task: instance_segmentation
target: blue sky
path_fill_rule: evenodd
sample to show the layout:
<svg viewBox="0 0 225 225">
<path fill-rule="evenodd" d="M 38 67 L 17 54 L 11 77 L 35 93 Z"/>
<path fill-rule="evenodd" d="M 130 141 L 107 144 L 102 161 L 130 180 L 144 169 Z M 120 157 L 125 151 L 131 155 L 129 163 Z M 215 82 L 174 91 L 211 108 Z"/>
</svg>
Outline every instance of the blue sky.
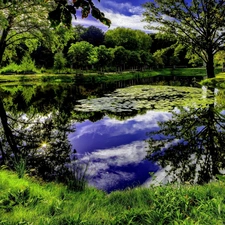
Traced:
<svg viewBox="0 0 225 225">
<path fill-rule="evenodd" d="M 145 30 L 144 28 L 145 22 L 141 22 L 142 18 L 143 19 L 142 15 L 143 9 L 141 5 L 142 4 L 146 2 L 148 0 L 134 0 L 130 1 L 114 0 L 101 0 L 100 3 L 96 0 L 92 0 L 95 4 L 95 6 L 99 8 L 102 12 L 104 12 L 106 17 L 110 19 L 112 23 L 110 28 L 108 29 L 113 29 L 119 26 L 135 29 Z M 84 26 L 86 27 L 92 25 L 93 25 L 100 28 L 105 31 L 107 31 L 108 27 L 103 25 L 98 21 L 90 16 L 89 17 L 85 19 L 81 19 L 81 18 L 78 14 L 77 19 L 77 20 L 73 19 L 73 25 L 79 24 Z"/>
</svg>

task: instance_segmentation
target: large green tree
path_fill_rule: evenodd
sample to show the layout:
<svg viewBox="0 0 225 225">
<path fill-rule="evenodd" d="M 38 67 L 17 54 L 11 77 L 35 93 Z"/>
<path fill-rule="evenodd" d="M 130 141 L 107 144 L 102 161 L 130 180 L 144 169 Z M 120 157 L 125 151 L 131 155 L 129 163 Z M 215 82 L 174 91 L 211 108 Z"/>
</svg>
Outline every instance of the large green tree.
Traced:
<svg viewBox="0 0 225 225">
<path fill-rule="evenodd" d="M 93 49 L 93 45 L 85 41 L 81 41 L 71 45 L 68 51 L 68 55 L 73 66 L 74 64 L 78 70 L 78 68 L 80 69 L 84 67 L 88 66 L 91 54 L 92 54 Z"/>
<path fill-rule="evenodd" d="M 29 1 L 0 1 L 0 65 L 1 65 L 3 57 L 6 52 L 11 50 L 17 46 L 22 43 L 30 47 L 35 47 L 35 40 L 40 39 L 38 40 L 43 40 L 49 38 L 49 29 L 50 23 L 48 20 L 48 14 L 53 8 L 53 6 L 42 1 L 34 0 Z"/>
<path fill-rule="evenodd" d="M 62 0 L 54 0 L 56 1 L 46 0 L 0 0 L 0 65 L 1 65 L 4 54 L 7 48 L 15 46 L 22 42 L 27 43 L 37 37 L 44 39 L 48 37 L 47 33 L 49 30 L 50 21 L 52 26 L 55 27 L 61 23 L 71 27 L 72 14 L 76 17 L 76 9 L 81 8 L 82 18 L 86 18 L 90 13 L 95 18 L 99 20 L 104 24 L 109 26 L 111 22 L 104 15 L 93 3 L 92 0 L 76 0 L 72 1 Z M 0 96 L 0 114 L 1 124 L 5 133 L 7 141 L 17 160 L 20 153 L 13 134 L 9 126 L 8 118 L 4 106 L 2 96 Z M 0 148 L 2 146 L 0 142 Z"/>
<path fill-rule="evenodd" d="M 82 34 L 81 35 L 81 39 L 84 41 L 86 41 L 90 43 L 95 46 L 99 46 L 103 44 L 104 38 L 104 34 L 102 30 L 94 26 L 91 26 L 86 29 L 86 31 Z"/>
<path fill-rule="evenodd" d="M 106 47 L 111 47 L 113 48 L 117 46 L 123 46 L 125 49 L 130 50 L 149 50 L 151 46 L 152 41 L 151 37 L 142 31 L 138 30 L 133 30 L 129 28 L 118 27 L 118 28 L 112 30 L 108 30 L 105 35 L 105 43 Z"/>
<path fill-rule="evenodd" d="M 143 13 L 144 17 L 144 21 L 148 22 L 147 28 L 156 30 L 165 33 L 170 33 L 176 36 L 183 45 L 191 46 L 194 53 L 198 55 L 206 64 L 207 74 L 209 78 L 215 77 L 214 70 L 214 57 L 215 53 L 224 48 L 225 32 L 224 33 L 225 23 L 225 1 L 217 0 L 194 0 L 190 1 L 186 0 L 157 0 L 153 2 L 148 2 L 143 5 L 145 12 Z"/>
<path fill-rule="evenodd" d="M 113 55 L 111 51 L 104 46 L 106 45 L 101 45 L 97 47 L 94 47 L 93 52 L 91 54 L 90 58 L 90 62 L 91 64 L 95 64 L 100 71 L 101 72 L 103 72 L 105 67 L 111 63 L 113 59 Z"/>
</svg>

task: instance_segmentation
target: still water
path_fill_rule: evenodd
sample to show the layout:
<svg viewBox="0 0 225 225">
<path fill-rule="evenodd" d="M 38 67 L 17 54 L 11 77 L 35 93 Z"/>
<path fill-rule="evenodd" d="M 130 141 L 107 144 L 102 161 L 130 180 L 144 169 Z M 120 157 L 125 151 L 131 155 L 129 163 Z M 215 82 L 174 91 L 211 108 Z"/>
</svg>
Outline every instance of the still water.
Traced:
<svg viewBox="0 0 225 225">
<path fill-rule="evenodd" d="M 225 120 L 220 112 L 224 109 L 224 96 L 222 91 L 218 93 L 208 92 L 202 88 L 166 86 L 138 85 L 118 89 L 106 87 L 98 88 L 69 85 L 58 85 L 46 84 L 44 85 L 31 85 L 24 86 L 18 85 L 1 87 L 1 96 L 3 96 L 7 112 L 15 118 L 26 118 L 26 122 L 39 119 L 39 123 L 50 117 L 54 128 L 50 136 L 49 126 L 42 126 L 38 132 L 38 126 L 34 126 L 37 135 L 32 135 L 36 143 L 45 141 L 45 145 L 51 142 L 52 151 L 62 146 L 68 148 L 65 138 L 69 140 L 72 149 L 76 149 L 76 155 L 80 163 L 88 164 L 87 176 L 88 184 L 109 192 L 139 185 L 148 185 L 151 180 L 150 173 L 154 172 L 160 173 L 161 169 L 167 167 L 172 168 L 177 177 L 182 181 L 193 180 L 197 179 L 195 174 L 206 180 L 218 173 L 219 169 L 225 167 L 223 162 L 225 154 L 221 145 L 225 142 L 223 125 Z M 22 125 L 15 124 L 21 129 Z"/>
<path fill-rule="evenodd" d="M 108 191 L 116 190 L 143 184 L 143 183 L 147 182 L 150 177 L 149 172 L 155 172 L 159 169 L 156 164 L 145 159 L 148 145 L 144 140 L 147 138 L 146 133 L 150 131 L 154 131 L 158 129 L 157 121 L 165 121 L 171 117 L 170 113 L 164 112 L 147 111 L 145 115 L 137 115 L 132 118 L 122 121 L 105 116 L 104 118 L 98 121 L 94 122 L 87 120 L 81 123 L 76 123 L 76 132 L 69 135 L 69 139 L 76 150 L 81 161 L 88 163 L 88 175 L 89 183 L 101 189 Z"/>
</svg>

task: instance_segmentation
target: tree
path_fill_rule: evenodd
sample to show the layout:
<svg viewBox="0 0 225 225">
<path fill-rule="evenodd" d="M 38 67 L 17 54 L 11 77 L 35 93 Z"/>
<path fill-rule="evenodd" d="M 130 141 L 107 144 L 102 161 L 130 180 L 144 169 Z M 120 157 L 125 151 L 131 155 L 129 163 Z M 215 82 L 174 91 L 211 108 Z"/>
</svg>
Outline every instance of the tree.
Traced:
<svg viewBox="0 0 225 225">
<path fill-rule="evenodd" d="M 15 48 L 21 43 L 23 43 L 27 46 L 34 49 L 38 45 L 37 39 L 42 40 L 48 39 L 49 35 L 49 28 L 50 24 L 48 20 L 48 12 L 53 9 L 52 5 L 37 0 L 33 0 L 29 1 L 0 1 L 0 62 L 0 66 L 4 55 L 6 50 L 11 50 Z"/>
<path fill-rule="evenodd" d="M 125 65 L 127 62 L 129 55 L 129 54 L 124 47 L 120 46 L 118 46 L 113 49 L 112 50 L 114 56 L 113 58 L 113 62 L 117 68 L 117 72 L 118 71 L 122 70 L 123 65 L 125 68 Z"/>
<path fill-rule="evenodd" d="M 58 70 L 58 72 L 59 74 L 60 70 L 64 68 L 66 64 L 66 59 L 63 54 L 62 52 L 57 52 L 54 57 L 54 69 Z"/>
<path fill-rule="evenodd" d="M 91 26 L 86 29 L 86 31 L 82 34 L 81 35 L 81 39 L 84 41 L 86 41 L 90 43 L 94 46 L 98 46 L 103 44 L 104 38 L 104 34 L 102 30 L 94 26 Z"/>
<path fill-rule="evenodd" d="M 67 26 L 67 27 L 71 27 L 72 14 L 76 17 L 76 9 L 81 8 L 82 10 L 82 18 L 86 18 L 90 12 L 94 18 L 100 20 L 104 24 L 109 26 L 111 22 L 104 15 L 99 9 L 95 7 L 95 6 L 91 0 L 83 0 L 73 1 L 73 3 L 62 0 L 58 1 L 58 0 L 53 1 L 47 0 L 36 0 L 26 1 L 28 0 L 16 1 L 10 0 L 4 1 L 0 0 L 0 66 L 4 55 L 7 49 L 15 48 L 18 44 L 23 43 L 30 47 L 36 48 L 39 41 L 43 41 L 50 38 L 49 32 L 50 22 L 55 29 L 58 25 L 63 24 Z M 61 27 L 59 31 L 60 33 L 62 31 L 63 27 Z M 35 40 L 31 45 L 31 40 Z"/>
<path fill-rule="evenodd" d="M 93 45 L 85 41 L 81 41 L 71 45 L 68 51 L 68 55 L 71 61 L 72 65 L 74 65 L 75 63 L 76 68 L 82 68 L 88 66 L 90 57 L 91 54 L 93 49 Z"/>
<path fill-rule="evenodd" d="M 101 73 L 102 72 L 102 68 L 103 69 L 112 62 L 113 58 L 112 52 L 103 45 L 98 46 L 100 47 L 96 47 L 94 48 L 92 53 L 90 57 L 92 63 L 96 65 L 101 69 Z"/>
<path fill-rule="evenodd" d="M 143 32 L 138 30 L 133 30 L 129 28 L 118 27 L 118 28 L 112 30 L 108 30 L 105 35 L 105 42 L 106 47 L 111 47 L 113 48 L 117 46 L 123 46 L 125 49 L 130 50 L 149 50 L 152 42 L 152 40 L 150 36 Z"/>
<path fill-rule="evenodd" d="M 77 25 L 73 27 L 74 35 L 74 43 L 80 41 L 82 41 L 81 35 L 82 36 L 87 30 L 88 29 L 83 26 L 78 24 L 79 25 Z"/>
<path fill-rule="evenodd" d="M 140 57 L 141 60 L 139 66 L 141 67 L 141 71 L 142 70 L 144 66 L 150 66 L 150 65 L 152 62 L 152 57 L 151 53 L 150 53 L 146 51 L 143 50 L 139 51 Z"/>
<path fill-rule="evenodd" d="M 224 48 L 225 32 L 224 33 L 225 23 L 225 2 L 220 0 L 195 0 L 191 1 L 185 0 L 161 0 L 159 1 L 144 3 L 145 12 L 143 13 L 144 17 L 144 21 L 150 23 L 147 28 L 156 30 L 165 33 L 169 33 L 175 35 L 180 43 L 186 46 L 191 46 L 194 53 L 198 55 L 206 64 L 207 76 L 211 78 L 215 77 L 214 70 L 214 57 L 215 53 Z"/>
<path fill-rule="evenodd" d="M 99 20 L 104 24 L 109 26 L 111 22 L 104 15 L 99 9 L 94 6 L 92 0 L 79 0 L 68 3 L 66 0 L 60 0 L 62 1 L 55 0 L 56 8 L 51 0 L 30 0 L 32 1 L 24 0 L 20 1 L 14 0 L 0 1 L 0 2 L 0 66 L 2 61 L 6 48 L 12 47 L 18 45 L 21 41 L 29 44 L 30 40 L 37 36 L 45 40 L 48 36 L 45 28 L 49 28 L 49 20 L 51 21 L 51 25 L 55 27 L 61 23 L 62 23 L 69 27 L 71 26 L 72 15 L 76 16 L 76 9 L 81 8 L 82 18 L 86 18 L 90 12 L 93 17 Z M 2 96 L 0 96 L 0 115 L 1 123 L 5 133 L 7 142 L 11 149 L 17 161 L 18 157 L 21 153 L 18 147 L 13 134 L 10 128 L 8 121 L 8 117 L 5 110 L 3 102 Z M 3 144 L 0 141 L 0 150 Z"/>
<path fill-rule="evenodd" d="M 130 51 L 128 62 L 129 67 L 130 66 L 132 70 L 140 64 L 141 60 L 139 52 L 135 51 Z"/>
<path fill-rule="evenodd" d="M 169 166 L 167 171 L 173 181 L 196 183 L 202 184 L 203 183 L 208 182 L 216 177 L 216 175 L 221 174 L 225 167 L 224 158 L 225 153 L 224 149 L 225 133 L 225 128 L 224 126 L 225 118 L 218 108 L 215 107 L 214 102 L 200 108 L 190 108 L 180 107 L 178 112 L 174 112 L 171 120 L 159 123 L 160 127 L 159 131 L 150 133 L 149 146 L 147 157 L 149 160 L 157 162 L 162 167 Z M 163 138 L 157 140 L 158 135 Z"/>
<path fill-rule="evenodd" d="M 69 27 L 71 26 L 72 16 L 73 15 L 76 19 L 76 10 L 80 8 L 82 9 L 81 12 L 82 18 L 87 18 L 90 13 L 91 13 L 91 15 L 102 23 L 110 27 L 111 21 L 105 17 L 104 13 L 99 10 L 94 4 L 92 0 L 75 0 L 71 1 L 63 0 L 54 0 L 57 4 L 57 6 L 54 10 L 49 13 L 49 19 L 51 22 L 53 26 L 57 26 L 61 23 L 62 23 Z M 49 0 L 43 0 L 46 2 L 52 2 Z"/>
</svg>

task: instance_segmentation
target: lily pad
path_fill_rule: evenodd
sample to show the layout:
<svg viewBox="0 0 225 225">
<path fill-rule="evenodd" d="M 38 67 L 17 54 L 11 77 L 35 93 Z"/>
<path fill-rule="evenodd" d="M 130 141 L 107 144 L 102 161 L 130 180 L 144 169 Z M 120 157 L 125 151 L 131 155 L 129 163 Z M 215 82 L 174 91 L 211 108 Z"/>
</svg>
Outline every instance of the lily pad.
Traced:
<svg viewBox="0 0 225 225">
<path fill-rule="evenodd" d="M 156 109 L 159 111 L 171 111 L 173 108 L 181 106 L 203 106 L 210 103 L 209 101 L 213 101 L 213 99 L 210 100 L 205 98 L 204 97 L 202 88 L 185 87 L 161 86 L 145 85 L 138 85 L 125 88 L 119 89 L 110 94 L 105 95 L 104 97 L 92 99 L 85 99 L 77 101 L 80 103 L 74 107 L 76 111 L 84 111 L 88 112 L 92 111 L 115 112 L 128 112 L 133 110 L 138 111 L 143 109 L 148 110 Z M 208 92 L 208 96 L 213 93 Z"/>
</svg>

